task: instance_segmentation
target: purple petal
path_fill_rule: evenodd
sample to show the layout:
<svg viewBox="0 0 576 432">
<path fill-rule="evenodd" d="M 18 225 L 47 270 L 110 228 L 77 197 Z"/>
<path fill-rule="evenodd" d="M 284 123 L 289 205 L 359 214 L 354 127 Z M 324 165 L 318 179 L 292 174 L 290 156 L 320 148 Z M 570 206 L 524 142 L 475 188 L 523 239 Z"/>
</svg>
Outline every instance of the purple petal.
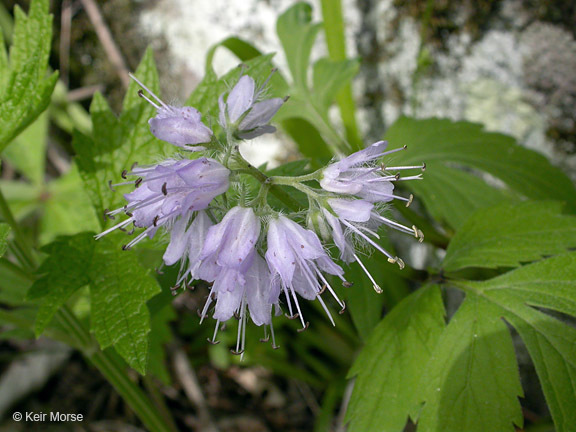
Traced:
<svg viewBox="0 0 576 432">
<path fill-rule="evenodd" d="M 239 129 L 246 131 L 253 129 L 259 126 L 267 125 L 271 119 L 281 107 L 285 100 L 281 98 L 272 98 L 255 104 L 245 118 L 240 122 Z"/>
<path fill-rule="evenodd" d="M 387 146 L 387 141 L 379 141 L 362 150 L 356 152 L 336 163 L 338 164 L 341 171 L 345 171 L 352 167 L 369 162 L 375 159 L 381 155 L 385 150 Z"/>
<path fill-rule="evenodd" d="M 173 116 L 175 117 L 157 118 L 153 118 L 149 120 L 150 128 L 153 135 L 162 140 L 174 145 L 179 146 L 191 145 L 210 142 L 212 135 L 212 131 L 200 121 L 186 118 L 182 116 Z"/>
<path fill-rule="evenodd" d="M 248 132 L 238 132 L 238 137 L 242 139 L 248 140 L 253 139 L 260 136 L 268 133 L 272 133 L 276 132 L 276 128 L 273 126 L 269 125 L 265 125 L 255 128 L 255 129 Z"/>
<path fill-rule="evenodd" d="M 286 233 L 281 227 L 279 219 L 275 219 L 270 222 L 268 230 L 267 239 L 268 248 L 265 257 L 268 264 L 273 271 L 278 274 L 285 284 L 290 284 L 293 276 L 295 265 L 295 258 L 291 249 L 287 247 Z"/>
<path fill-rule="evenodd" d="M 232 123 L 236 123 L 242 114 L 244 114 L 252 105 L 254 101 L 255 83 L 251 77 L 245 75 L 240 78 L 238 82 L 230 92 L 227 99 L 228 117 Z"/>
<path fill-rule="evenodd" d="M 328 203 L 340 218 L 351 221 L 358 222 L 365 222 L 369 220 L 371 216 L 371 212 L 374 206 L 372 203 L 362 200 L 349 200 L 336 198 L 334 199 L 329 199 Z"/>
<path fill-rule="evenodd" d="M 271 282 L 271 276 L 266 262 L 257 253 L 252 264 L 245 277 L 246 279 L 246 285 L 245 293 L 251 318 L 254 323 L 259 326 L 265 324 L 270 324 L 272 305 L 270 301 L 270 292 L 272 287 Z"/>
<path fill-rule="evenodd" d="M 215 310 L 213 317 L 220 321 L 226 321 L 232 317 L 234 313 L 239 307 L 243 297 L 245 280 L 243 275 L 238 270 L 230 269 L 223 269 L 214 282 L 214 290 L 217 294 L 217 300 Z"/>
<path fill-rule="evenodd" d="M 174 223 L 171 232 L 170 241 L 163 256 L 164 263 L 169 266 L 172 265 L 181 259 L 187 249 L 190 231 L 186 234 L 186 230 L 190 217 L 182 217 Z"/>
<path fill-rule="evenodd" d="M 333 215 L 328 211 L 324 208 L 324 214 L 326 218 L 332 229 L 332 237 L 336 245 L 341 252 L 340 257 L 345 262 L 349 263 L 354 261 L 352 254 L 353 251 L 349 245 L 342 229 L 342 225 L 337 217 Z"/>
<path fill-rule="evenodd" d="M 244 261 L 254 249 L 260 233 L 261 224 L 260 219 L 256 216 L 251 208 L 236 207 L 228 213 L 232 213 L 230 216 L 226 215 L 222 222 L 223 224 L 227 217 L 229 218 L 227 235 L 223 243 L 218 259 L 218 264 L 222 266 L 237 268 L 242 265 Z M 236 209 L 234 213 L 231 212 Z"/>
</svg>

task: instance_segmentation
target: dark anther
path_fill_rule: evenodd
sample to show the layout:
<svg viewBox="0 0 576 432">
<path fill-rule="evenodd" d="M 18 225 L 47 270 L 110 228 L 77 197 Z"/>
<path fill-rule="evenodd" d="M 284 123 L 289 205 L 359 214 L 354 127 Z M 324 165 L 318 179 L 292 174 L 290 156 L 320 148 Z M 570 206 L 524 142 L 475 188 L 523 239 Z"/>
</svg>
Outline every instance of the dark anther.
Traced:
<svg viewBox="0 0 576 432">
<path fill-rule="evenodd" d="M 178 293 L 177 289 L 172 289 L 171 287 L 171 295 L 175 297 L 176 295 L 177 297 Z"/>
<path fill-rule="evenodd" d="M 280 346 L 278 345 L 272 345 L 272 349 L 276 350 L 280 348 Z"/>
<path fill-rule="evenodd" d="M 135 187 L 138 188 L 142 182 L 143 180 L 140 176 L 135 182 Z"/>
<path fill-rule="evenodd" d="M 284 103 L 288 101 L 290 98 L 289 94 L 288 96 L 285 96 L 283 100 L 284 102 Z"/>
<path fill-rule="evenodd" d="M 155 269 L 156 273 L 160 275 L 163 275 L 164 273 L 161 269 L 161 267 L 159 267 Z"/>
<path fill-rule="evenodd" d="M 318 295 L 322 295 L 325 291 L 327 288 L 327 286 L 325 285 L 323 285 L 318 293 Z"/>
<path fill-rule="evenodd" d="M 343 306 L 341 310 L 340 309 L 339 314 L 343 314 L 344 313 L 346 309 L 346 305 L 344 301 L 343 303 Z"/>
<path fill-rule="evenodd" d="M 215 292 L 213 292 L 210 294 L 212 301 L 215 301 L 216 300 L 216 296 Z"/>
<path fill-rule="evenodd" d="M 118 227 L 119 230 L 123 232 L 127 232 L 127 230 L 126 229 L 122 227 Z"/>
<path fill-rule="evenodd" d="M 134 227 L 129 231 L 126 233 L 129 235 L 133 235 L 135 231 L 135 227 Z"/>
<path fill-rule="evenodd" d="M 108 214 L 110 210 L 107 208 L 105 208 L 103 213 L 103 217 L 105 221 L 109 219 L 110 219 L 110 215 Z"/>
<path fill-rule="evenodd" d="M 405 150 L 407 149 L 407 145 L 404 145 L 402 149 Z"/>
<path fill-rule="evenodd" d="M 309 324 L 308 320 L 303 328 L 296 329 L 298 330 L 296 331 L 300 333 L 302 332 L 309 328 Z"/>
<path fill-rule="evenodd" d="M 121 174 L 121 176 L 123 179 L 127 179 L 127 171 L 128 170 L 124 169 Z"/>
<path fill-rule="evenodd" d="M 159 215 L 156 215 L 153 220 L 153 224 L 156 228 L 159 219 Z"/>
<path fill-rule="evenodd" d="M 395 179 L 396 181 L 400 179 L 400 173 L 398 173 L 395 175 Z"/>
<path fill-rule="evenodd" d="M 139 89 L 138 92 L 138 96 L 140 97 L 144 97 L 144 95 L 142 89 Z"/>
<path fill-rule="evenodd" d="M 296 312 L 295 314 L 291 316 L 287 314 L 285 314 L 286 317 L 291 320 L 297 319 L 299 316 L 298 312 L 297 314 Z"/>
<path fill-rule="evenodd" d="M 234 311 L 233 315 L 235 319 L 236 318 L 238 320 L 240 320 L 240 316 L 237 311 Z"/>
<path fill-rule="evenodd" d="M 108 182 L 108 185 L 111 191 L 116 192 L 116 191 L 113 186 L 112 183 L 112 182 L 110 179 Z"/>
<path fill-rule="evenodd" d="M 133 214 L 131 212 L 125 211 L 125 214 L 130 217 L 133 217 Z"/>
<path fill-rule="evenodd" d="M 219 344 L 220 342 L 221 341 L 216 341 L 212 340 L 209 338 L 207 338 L 207 340 L 210 344 L 215 345 Z"/>
<path fill-rule="evenodd" d="M 131 167 L 131 171 L 135 170 L 134 169 L 138 164 L 138 162 L 134 162 Z"/>
<path fill-rule="evenodd" d="M 259 341 L 263 343 L 265 343 L 269 341 L 270 340 L 270 336 L 268 335 L 264 338 L 260 338 Z"/>
<path fill-rule="evenodd" d="M 131 248 L 126 244 L 122 246 L 122 250 L 128 250 Z"/>
<path fill-rule="evenodd" d="M 352 287 L 354 284 L 353 282 L 347 281 L 343 281 L 342 284 L 343 287 L 348 288 Z"/>
<path fill-rule="evenodd" d="M 423 163 L 422 166 L 421 170 L 423 173 L 426 169 L 426 163 Z"/>
<path fill-rule="evenodd" d="M 165 182 L 162 186 L 161 191 L 162 189 L 162 192 L 166 197 L 167 193 L 167 183 Z"/>
<path fill-rule="evenodd" d="M 244 352 L 244 350 L 238 351 L 231 349 L 230 352 L 234 355 L 242 355 Z"/>
</svg>

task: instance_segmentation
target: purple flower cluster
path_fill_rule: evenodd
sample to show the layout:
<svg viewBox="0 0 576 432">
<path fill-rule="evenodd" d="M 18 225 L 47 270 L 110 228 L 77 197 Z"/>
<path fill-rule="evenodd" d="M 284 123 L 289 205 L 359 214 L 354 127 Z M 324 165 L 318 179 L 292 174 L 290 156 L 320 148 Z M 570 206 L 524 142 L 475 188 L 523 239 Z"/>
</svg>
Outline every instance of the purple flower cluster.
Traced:
<svg viewBox="0 0 576 432">
<path fill-rule="evenodd" d="M 257 199 L 248 200 L 230 186 L 239 182 L 236 165 L 230 164 L 231 154 L 238 160 L 242 160 L 236 145 L 228 140 L 252 138 L 276 130 L 268 123 L 286 100 L 280 98 L 262 99 L 264 86 L 257 88 L 253 79 L 245 74 L 229 93 L 221 95 L 218 101 L 220 109 L 219 123 L 226 133 L 226 142 L 221 150 L 212 130 L 201 121 L 201 114 L 192 107 L 177 108 L 166 104 L 132 76 L 150 95 L 139 94 L 157 109 L 157 115 L 149 121 L 151 132 L 158 138 L 188 151 L 210 150 L 210 156 L 193 159 L 172 158 L 151 166 L 135 167 L 121 174 L 126 181 L 114 186 L 132 184 L 136 189 L 124 195 L 127 205 L 107 213 L 112 219 L 122 212 L 129 217 L 95 237 L 101 237 L 116 229 L 124 230 L 129 224 L 144 229 L 123 247 L 130 248 L 146 237 L 153 237 L 160 227 L 170 236 L 163 258 L 164 265 L 180 264 L 180 272 L 176 286 L 188 286 L 194 279 L 209 282 L 211 289 L 201 313 L 201 321 L 210 313 L 216 321 L 214 335 L 210 342 L 215 343 L 220 324 L 235 316 L 239 319 L 237 344 L 234 352 L 241 354 L 245 348 L 245 331 L 248 316 L 258 326 L 269 326 L 273 346 L 276 347 L 271 317 L 285 306 L 291 318 L 300 319 L 303 329 L 308 328 L 298 299 L 318 300 L 330 319 L 334 323 L 322 294 L 327 290 L 344 311 L 345 306 L 330 283 L 330 277 L 337 277 L 348 287 L 343 268 L 334 261 L 327 251 L 325 242 L 335 243 L 343 263 L 356 261 L 366 271 L 376 290 L 381 290 L 358 256 L 357 245 L 364 242 L 384 254 L 389 261 L 403 266 L 403 261 L 387 252 L 378 242 L 377 228 L 384 225 L 412 234 L 421 240 L 423 235 L 416 227 L 408 228 L 382 215 L 383 205 L 395 199 L 412 201 L 394 194 L 394 181 L 420 179 L 420 175 L 400 178 L 398 171 L 425 167 L 384 167 L 376 162 L 395 150 L 386 152 L 386 142 L 380 142 L 329 165 L 305 179 L 318 181 L 320 188 L 303 185 L 298 178 L 272 177 L 263 182 Z M 308 217 L 316 221 L 307 228 L 270 206 L 264 197 L 273 183 L 292 186 L 308 193 L 311 206 Z"/>
</svg>

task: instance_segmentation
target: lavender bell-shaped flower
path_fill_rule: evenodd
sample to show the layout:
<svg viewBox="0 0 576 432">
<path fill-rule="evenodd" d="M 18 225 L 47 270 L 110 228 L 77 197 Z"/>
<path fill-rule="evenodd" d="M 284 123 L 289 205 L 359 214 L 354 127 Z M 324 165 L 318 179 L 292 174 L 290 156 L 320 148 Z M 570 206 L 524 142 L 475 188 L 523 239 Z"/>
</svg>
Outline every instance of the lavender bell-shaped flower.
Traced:
<svg viewBox="0 0 576 432">
<path fill-rule="evenodd" d="M 271 126 L 269 123 L 272 118 L 281 107 L 286 100 L 282 98 L 274 98 L 258 101 L 262 94 L 267 83 L 257 89 L 254 80 L 249 76 L 243 75 L 228 95 L 225 102 L 223 93 L 218 100 L 220 109 L 219 120 L 222 127 L 227 128 L 228 126 L 235 127 L 237 135 L 243 139 L 251 139 L 267 133 L 272 133 L 276 131 L 275 127 Z"/>
<path fill-rule="evenodd" d="M 223 193 L 228 189 L 230 171 L 219 163 L 206 157 L 193 160 L 181 160 L 169 159 L 157 165 L 145 167 L 136 167 L 130 172 L 124 172 L 122 177 L 131 176 L 138 176 L 137 180 L 114 185 L 133 184 L 137 187 L 133 192 L 123 195 L 128 202 L 125 206 L 107 213 L 111 218 L 122 212 L 126 213 L 129 218 L 96 236 L 97 239 L 116 229 L 120 229 L 131 223 L 136 227 L 147 228 L 123 248 L 127 249 L 136 244 L 146 236 L 152 237 L 158 228 L 170 222 L 174 222 L 179 216 L 183 217 L 192 212 L 206 209 L 211 201 L 217 196 Z"/>
<path fill-rule="evenodd" d="M 320 295 L 326 287 L 344 310 L 344 304 L 338 297 L 323 274 L 323 272 L 337 276 L 345 282 L 342 268 L 333 262 L 324 249 L 318 237 L 313 231 L 307 230 L 295 222 L 282 215 L 270 222 L 267 237 L 268 248 L 265 257 L 273 276 L 279 278 L 283 289 L 290 314 L 294 317 L 300 317 L 303 327 L 307 327 L 302 315 L 296 293 L 308 300 L 318 299 L 333 323 L 332 317 Z M 292 300 L 298 313 L 294 315 Z"/>
<path fill-rule="evenodd" d="M 380 293 L 381 289 L 355 251 L 355 240 L 364 241 L 386 256 L 389 262 L 398 264 L 400 268 L 404 268 L 404 262 L 398 257 L 391 254 L 375 241 L 380 238 L 376 231 L 383 224 L 402 232 L 414 235 L 420 242 L 424 240 L 422 232 L 414 226 L 410 228 L 383 216 L 376 210 L 374 204 L 361 199 L 354 200 L 334 198 L 327 201 L 335 215 L 325 208 L 323 210 L 325 218 L 332 229 L 332 237 L 341 254 L 341 259 L 348 263 L 356 261 L 371 281 L 375 290 Z"/>
<path fill-rule="evenodd" d="M 149 120 L 150 129 L 153 135 L 162 140 L 174 145 L 190 151 L 196 151 L 205 150 L 205 147 L 197 145 L 210 142 L 213 134 L 210 128 L 202 123 L 200 112 L 194 108 L 188 106 L 180 108 L 166 104 L 134 76 L 130 73 L 130 77 L 134 80 L 144 89 L 145 89 L 156 102 L 149 98 L 140 90 L 138 94 L 157 109 L 157 116 Z"/>
<path fill-rule="evenodd" d="M 380 141 L 364 149 L 354 153 L 337 162 L 331 164 L 323 170 L 323 177 L 320 181 L 320 185 L 324 190 L 341 194 L 355 195 L 371 202 L 387 202 L 397 199 L 410 203 L 412 199 L 399 196 L 393 194 L 394 186 L 393 181 L 422 179 L 421 175 L 400 178 L 398 174 L 393 175 L 388 172 L 410 169 L 425 169 L 425 165 L 416 166 L 387 167 L 380 165 L 376 165 L 372 162 L 386 155 L 406 149 L 405 147 L 389 151 L 385 151 L 388 142 Z"/>
</svg>

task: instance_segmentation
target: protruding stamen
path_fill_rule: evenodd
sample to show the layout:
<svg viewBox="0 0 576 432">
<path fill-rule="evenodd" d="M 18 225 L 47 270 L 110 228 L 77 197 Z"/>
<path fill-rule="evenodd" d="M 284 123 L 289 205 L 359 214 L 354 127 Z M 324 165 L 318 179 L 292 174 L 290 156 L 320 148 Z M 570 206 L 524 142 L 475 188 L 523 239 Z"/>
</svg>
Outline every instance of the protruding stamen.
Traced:
<svg viewBox="0 0 576 432">
<path fill-rule="evenodd" d="M 325 291 L 327 287 L 326 285 L 323 285 L 320 290 L 321 291 L 318 291 L 317 295 L 322 295 Z"/>
<path fill-rule="evenodd" d="M 413 194 L 410 194 L 409 198 L 406 204 L 406 207 L 409 207 L 410 206 L 412 202 L 414 197 L 413 198 Z"/>
<path fill-rule="evenodd" d="M 143 180 L 143 178 L 139 177 L 140 178 L 136 179 L 135 183 L 134 183 L 136 188 L 138 188 L 139 187 Z"/>
<path fill-rule="evenodd" d="M 218 319 L 216 322 L 215 329 L 214 331 L 212 340 L 211 341 L 208 337 L 208 342 L 212 344 L 212 345 L 216 345 L 220 343 L 220 341 L 217 341 L 216 338 L 219 327 L 220 322 Z"/>
<path fill-rule="evenodd" d="M 145 90 L 156 100 L 165 108 L 168 109 L 170 108 L 157 96 L 147 87 L 131 73 L 129 73 L 130 78 L 134 80 L 136 82 Z M 139 92 L 140 96 L 145 98 L 145 96 Z M 150 101 L 150 100 L 146 98 L 151 104 L 156 105 Z"/>
<path fill-rule="evenodd" d="M 375 242 L 370 238 L 363 233 L 353 225 L 345 220 L 346 219 L 341 219 L 341 221 L 344 225 L 348 226 L 351 230 L 355 232 L 363 238 L 375 248 L 389 258 L 392 258 L 392 255 L 389 253 L 378 244 Z"/>
<path fill-rule="evenodd" d="M 302 332 L 308 329 L 309 325 L 309 324 L 308 320 L 305 325 L 304 326 L 304 327 L 297 329 L 297 332 L 301 333 Z"/>
<path fill-rule="evenodd" d="M 354 282 L 347 281 L 343 281 L 342 284 L 343 287 L 348 288 L 352 287 L 354 284 Z"/>
<path fill-rule="evenodd" d="M 127 175 L 128 171 L 125 169 L 124 169 L 121 174 L 121 176 L 123 179 L 127 179 Z"/>
<path fill-rule="evenodd" d="M 165 182 L 162 186 L 161 190 L 162 190 L 163 195 L 166 196 L 168 192 L 167 189 L 167 182 Z"/>
<path fill-rule="evenodd" d="M 112 192 L 116 192 L 116 191 L 113 186 L 112 181 L 113 180 L 109 180 L 108 182 L 108 186 L 109 188 Z"/>
<path fill-rule="evenodd" d="M 290 315 L 285 313 L 286 318 L 288 318 L 290 320 L 294 320 L 299 318 L 299 314 L 297 313 L 293 315 Z"/>
<path fill-rule="evenodd" d="M 95 236 L 96 241 L 97 240 L 109 233 L 120 227 L 123 227 L 127 225 L 133 221 L 133 220 L 134 219 L 130 218 L 126 220 L 125 220 L 114 226 Z"/>
<path fill-rule="evenodd" d="M 414 232 L 414 236 L 417 238 L 418 238 L 419 243 L 422 243 L 424 239 L 424 235 L 423 232 L 414 225 L 413 224 L 412 228 Z"/>
<path fill-rule="evenodd" d="M 353 255 L 356 260 L 364 272 L 370 280 L 372 283 L 374 288 L 377 293 L 381 293 L 383 292 L 379 285 L 377 284 L 375 280 L 359 257 L 354 253 Z"/>
<path fill-rule="evenodd" d="M 345 312 L 346 308 L 346 306 L 345 302 L 343 302 L 343 306 L 341 310 L 339 312 L 340 316 L 341 315 Z"/>
</svg>

